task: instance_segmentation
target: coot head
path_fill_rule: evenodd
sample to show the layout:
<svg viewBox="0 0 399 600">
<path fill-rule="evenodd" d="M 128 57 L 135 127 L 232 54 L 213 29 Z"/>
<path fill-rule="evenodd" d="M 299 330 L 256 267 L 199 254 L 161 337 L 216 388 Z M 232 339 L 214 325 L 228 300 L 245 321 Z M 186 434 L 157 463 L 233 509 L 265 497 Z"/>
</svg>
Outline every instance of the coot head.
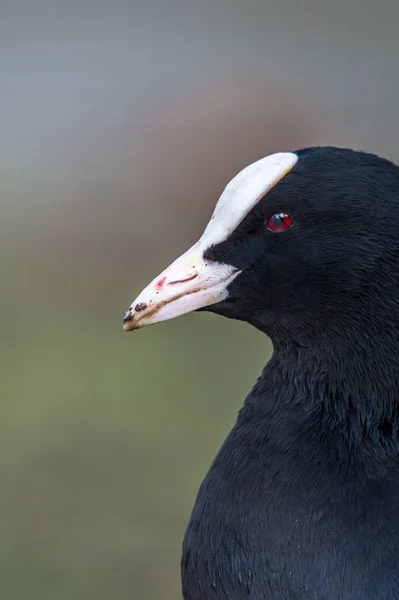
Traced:
<svg viewBox="0 0 399 600">
<path fill-rule="evenodd" d="M 130 330 L 168 319 L 193 310 L 205 310 L 248 322 L 267 333 L 276 345 L 294 344 L 317 347 L 327 343 L 333 347 L 336 342 L 351 344 L 356 334 L 380 336 L 399 325 L 399 168 L 389 161 L 367 153 L 330 147 L 312 147 L 293 152 L 275 154 L 254 163 L 237 175 L 226 188 L 201 239 L 153 281 L 132 304 L 125 316 L 124 329 Z"/>
</svg>

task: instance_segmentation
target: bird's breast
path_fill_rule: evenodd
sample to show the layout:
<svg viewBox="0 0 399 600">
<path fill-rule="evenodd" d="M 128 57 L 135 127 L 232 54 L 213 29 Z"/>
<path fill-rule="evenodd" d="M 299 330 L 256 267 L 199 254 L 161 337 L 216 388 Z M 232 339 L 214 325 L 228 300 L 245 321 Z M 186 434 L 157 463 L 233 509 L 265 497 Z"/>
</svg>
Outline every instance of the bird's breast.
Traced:
<svg viewBox="0 0 399 600">
<path fill-rule="evenodd" d="M 182 580 L 184 600 L 338 600 L 376 600 L 380 598 L 399 598 L 399 485 L 395 482 L 352 482 L 328 485 L 328 469 L 323 480 L 301 471 L 297 464 L 282 463 L 272 452 L 255 451 L 245 440 L 234 434 L 227 439 L 200 488 L 183 543 Z M 380 586 L 388 593 L 378 597 Z M 380 580 L 376 575 L 382 568 Z"/>
</svg>

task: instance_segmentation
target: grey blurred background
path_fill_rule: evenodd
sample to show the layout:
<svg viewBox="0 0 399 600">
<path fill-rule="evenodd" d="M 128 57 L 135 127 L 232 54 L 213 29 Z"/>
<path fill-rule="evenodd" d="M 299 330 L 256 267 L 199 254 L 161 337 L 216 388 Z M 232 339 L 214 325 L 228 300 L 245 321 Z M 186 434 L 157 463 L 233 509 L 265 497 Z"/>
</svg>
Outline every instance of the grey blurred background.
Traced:
<svg viewBox="0 0 399 600">
<path fill-rule="evenodd" d="M 224 186 L 245 165 L 269 153 L 312 144 L 334 144 L 368 150 L 399 161 L 398 3 L 394 0 L 332 0 L 325 2 L 278 0 L 178 0 L 47 2 L 14 0 L 0 4 L 0 207 L 1 342 L 0 467 L 0 600 L 103 600 L 172 600 L 180 598 L 179 564 L 181 542 L 199 483 L 234 421 L 238 409 L 271 352 L 268 340 L 247 326 L 211 315 L 195 314 L 128 335 L 121 330 L 122 314 L 144 285 L 199 237 Z"/>
</svg>

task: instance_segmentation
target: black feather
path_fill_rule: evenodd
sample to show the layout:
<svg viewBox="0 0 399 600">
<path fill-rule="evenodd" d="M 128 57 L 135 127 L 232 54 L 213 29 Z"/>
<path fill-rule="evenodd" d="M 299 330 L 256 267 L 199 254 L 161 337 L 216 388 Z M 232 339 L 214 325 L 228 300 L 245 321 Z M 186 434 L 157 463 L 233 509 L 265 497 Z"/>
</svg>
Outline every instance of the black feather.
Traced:
<svg viewBox="0 0 399 600">
<path fill-rule="evenodd" d="M 232 282 L 228 299 L 208 309 L 251 324 L 271 336 L 274 354 L 246 400 L 235 425 L 202 483 L 184 540 L 182 566 L 184 600 L 399 600 L 399 167 L 371 154 L 324 147 L 298 150 L 299 160 L 291 172 L 258 204 L 228 240 L 209 249 L 206 258 L 234 265 L 244 272 Z M 292 229 L 276 235 L 264 226 L 268 216 L 281 211 L 293 216 Z"/>
</svg>

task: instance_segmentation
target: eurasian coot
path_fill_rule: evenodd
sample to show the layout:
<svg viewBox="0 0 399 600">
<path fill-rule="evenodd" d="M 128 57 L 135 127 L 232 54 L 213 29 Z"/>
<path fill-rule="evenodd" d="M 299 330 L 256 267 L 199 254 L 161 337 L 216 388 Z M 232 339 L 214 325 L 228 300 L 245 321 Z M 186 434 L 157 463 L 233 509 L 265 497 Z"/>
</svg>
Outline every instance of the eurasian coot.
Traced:
<svg viewBox="0 0 399 600">
<path fill-rule="evenodd" d="M 330 147 L 315 147 L 267 156 L 243 170 L 228 184 L 200 241 L 163 272 L 138 297 L 124 316 L 124 329 L 132 330 L 199 309 L 246 321 L 267 334 L 273 342 L 274 354 L 245 401 L 234 427 L 219 452 L 201 486 L 185 536 L 182 563 L 183 599 L 189 600 L 399 600 L 399 167 L 372 154 Z"/>
</svg>

